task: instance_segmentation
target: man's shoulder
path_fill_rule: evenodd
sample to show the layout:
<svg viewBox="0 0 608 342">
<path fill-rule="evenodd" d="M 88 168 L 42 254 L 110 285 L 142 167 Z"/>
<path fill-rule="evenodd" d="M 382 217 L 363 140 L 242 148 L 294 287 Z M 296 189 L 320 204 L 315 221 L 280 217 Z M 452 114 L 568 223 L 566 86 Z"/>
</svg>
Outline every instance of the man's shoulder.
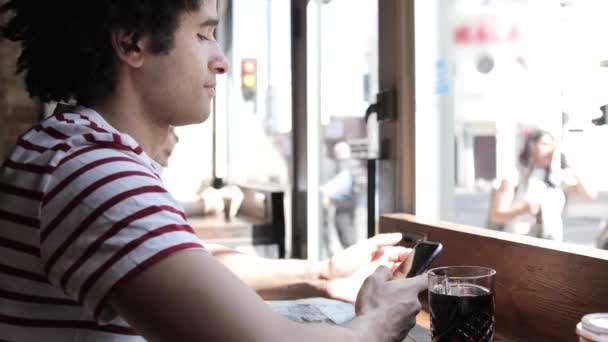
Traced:
<svg viewBox="0 0 608 342">
<path fill-rule="evenodd" d="M 46 124 L 51 127 L 63 133 L 66 139 L 70 141 L 73 148 L 95 145 L 99 147 L 104 147 L 114 149 L 120 151 L 132 153 L 136 155 L 140 155 L 144 152 L 137 142 L 127 134 L 120 132 L 112 127 L 98 114 L 90 110 L 84 109 L 78 112 L 69 112 L 56 114 L 48 118 Z"/>
<path fill-rule="evenodd" d="M 115 129 L 99 116 L 67 112 L 53 115 L 39 122 L 20 136 L 13 150 L 4 162 L 0 176 L 4 179 L 8 179 L 26 184 L 36 184 L 37 189 L 54 180 L 70 177 L 78 171 L 84 174 L 103 177 L 120 171 L 146 173 L 156 179 L 160 177 L 160 169 L 154 165 L 135 140 L 128 135 L 120 132 Z M 96 172 L 83 172 L 82 169 L 90 169 Z"/>
<path fill-rule="evenodd" d="M 32 136 L 33 140 L 39 140 L 49 147 L 59 144 L 65 147 L 57 151 L 57 155 L 54 159 L 54 167 L 58 167 L 73 159 L 92 159 L 111 156 L 120 157 L 128 157 L 145 165 L 150 166 L 143 150 L 132 137 L 113 128 L 98 113 L 85 108 L 77 111 L 57 113 L 47 118 L 39 124 L 39 128 L 34 136 Z"/>
</svg>

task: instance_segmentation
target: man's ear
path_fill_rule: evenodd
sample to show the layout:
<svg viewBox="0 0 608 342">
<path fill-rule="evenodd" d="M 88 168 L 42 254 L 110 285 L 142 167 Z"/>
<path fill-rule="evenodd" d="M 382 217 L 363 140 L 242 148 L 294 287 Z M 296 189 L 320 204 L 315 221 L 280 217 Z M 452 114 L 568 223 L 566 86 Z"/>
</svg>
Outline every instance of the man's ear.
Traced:
<svg viewBox="0 0 608 342">
<path fill-rule="evenodd" d="M 127 32 L 123 30 L 118 30 L 111 33 L 112 44 L 118 58 L 125 63 L 132 67 L 137 68 L 141 67 L 143 65 L 144 57 L 144 42 L 139 36 L 132 32 Z"/>
</svg>

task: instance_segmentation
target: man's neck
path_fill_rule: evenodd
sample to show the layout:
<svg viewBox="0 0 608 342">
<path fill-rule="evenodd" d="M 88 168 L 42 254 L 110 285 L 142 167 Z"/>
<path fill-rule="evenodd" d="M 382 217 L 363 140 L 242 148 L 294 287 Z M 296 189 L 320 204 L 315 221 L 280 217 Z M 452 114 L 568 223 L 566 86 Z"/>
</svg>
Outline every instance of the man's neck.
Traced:
<svg viewBox="0 0 608 342">
<path fill-rule="evenodd" d="M 137 142 L 149 156 L 153 157 L 158 147 L 162 145 L 167 137 L 169 125 L 159 122 L 158 118 L 148 111 L 143 104 L 131 89 L 127 89 L 119 84 L 114 94 L 102 103 L 93 107 L 107 122 L 119 131 L 128 134 L 136 140 Z"/>
</svg>

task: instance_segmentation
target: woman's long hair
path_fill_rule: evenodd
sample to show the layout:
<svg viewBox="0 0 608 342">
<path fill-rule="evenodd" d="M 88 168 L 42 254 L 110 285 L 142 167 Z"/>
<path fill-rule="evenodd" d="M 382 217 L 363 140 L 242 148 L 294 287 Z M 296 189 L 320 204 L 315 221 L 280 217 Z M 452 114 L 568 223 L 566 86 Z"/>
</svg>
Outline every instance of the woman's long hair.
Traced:
<svg viewBox="0 0 608 342">
<path fill-rule="evenodd" d="M 520 165 L 527 174 L 525 178 L 529 177 L 529 173 L 532 171 L 533 167 L 531 164 L 532 160 L 532 150 L 535 144 L 544 136 L 548 136 L 554 139 L 553 135 L 547 131 L 541 130 L 535 130 L 528 134 L 526 138 L 522 149 L 519 155 L 519 161 Z M 547 185 L 551 187 L 555 187 L 559 186 L 558 182 L 554 181 L 552 174 L 552 166 L 551 164 L 545 168 L 545 176 L 544 181 Z M 568 164 L 563 153 L 560 153 L 560 164 L 561 168 L 567 168 Z"/>
</svg>

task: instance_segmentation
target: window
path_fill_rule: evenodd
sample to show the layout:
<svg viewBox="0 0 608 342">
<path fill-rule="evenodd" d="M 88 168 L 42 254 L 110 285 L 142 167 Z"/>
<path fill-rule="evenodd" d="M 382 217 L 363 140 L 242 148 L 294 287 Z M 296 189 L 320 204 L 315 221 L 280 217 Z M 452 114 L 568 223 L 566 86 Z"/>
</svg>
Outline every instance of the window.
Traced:
<svg viewBox="0 0 608 342">
<path fill-rule="evenodd" d="M 227 79 L 228 97 L 225 109 L 220 115 L 226 115 L 227 141 L 221 143 L 226 143 L 226 164 L 225 175 L 231 182 L 244 183 L 256 182 L 276 184 L 288 188 L 290 183 L 291 147 L 291 65 L 290 60 L 291 42 L 290 1 L 250 0 L 233 0 L 232 5 L 232 32 L 233 38 L 230 56 L 232 67 Z M 248 74 L 256 78 L 255 85 L 248 84 L 252 80 Z M 254 68 L 253 72 L 249 73 L 248 68 Z"/>
<path fill-rule="evenodd" d="M 308 205 L 309 239 L 318 239 L 319 247 L 309 244 L 312 254 L 325 258 L 367 237 L 368 205 L 367 182 L 367 158 L 369 150 L 368 129 L 364 116 L 367 109 L 378 91 L 378 41 L 377 2 L 366 0 L 326 0 L 322 1 L 309 1 L 307 10 L 308 22 L 308 86 Z"/>
<path fill-rule="evenodd" d="M 487 228 L 496 218 L 491 216 L 493 197 L 503 195 L 500 185 L 507 180 L 516 199 L 505 200 L 505 210 L 527 202 L 541 205 L 539 210 L 531 209 L 528 216 L 518 215 L 493 227 L 525 233 L 517 228 L 517 219 L 542 230 L 528 234 L 562 239 L 558 233 L 549 231 L 563 223 L 563 242 L 595 246 L 606 222 L 608 158 L 601 148 L 608 146 L 607 127 L 599 124 L 608 103 L 608 71 L 601 66 L 608 57 L 608 45 L 601 39 L 608 30 L 605 1 L 465 1 L 441 2 L 442 6 L 423 1 L 416 2 L 416 30 L 426 32 L 425 41 L 416 41 L 417 117 L 423 123 L 434 117 L 434 123 L 453 132 L 442 149 L 454 159 L 449 168 L 454 184 L 441 189 L 443 195 L 452 198 L 454 202 L 431 214 L 438 218 Z M 535 168 L 517 161 L 525 145 L 538 129 L 550 133 L 552 148 L 546 163 L 537 162 Z M 568 187 L 579 182 L 589 190 L 587 194 L 599 193 L 594 199 L 588 199 L 580 188 Z M 564 204 L 560 202 L 559 188 L 570 189 Z M 569 167 L 568 173 L 559 171 L 567 166 L 561 162 L 564 155 Z M 545 177 L 539 171 L 549 167 L 552 171 Z M 533 188 L 538 175 L 540 188 Z M 441 139 L 436 135 L 424 141 Z M 543 154 L 533 146 L 534 154 Z M 417 157 L 416 164 L 423 162 Z"/>
</svg>

